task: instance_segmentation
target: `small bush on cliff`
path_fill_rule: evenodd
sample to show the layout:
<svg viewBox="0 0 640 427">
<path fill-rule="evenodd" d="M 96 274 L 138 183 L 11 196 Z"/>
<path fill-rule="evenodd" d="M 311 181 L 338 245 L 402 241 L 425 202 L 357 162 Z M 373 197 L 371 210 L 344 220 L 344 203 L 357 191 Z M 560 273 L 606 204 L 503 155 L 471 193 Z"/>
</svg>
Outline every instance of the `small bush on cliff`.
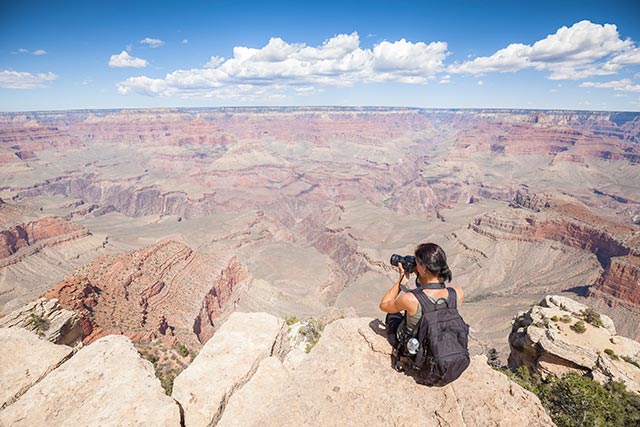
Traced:
<svg viewBox="0 0 640 427">
<path fill-rule="evenodd" d="M 183 344 L 179 342 L 177 342 L 175 346 L 178 353 L 181 357 L 185 357 L 189 355 L 190 353 L 189 349 Z"/>
<path fill-rule="evenodd" d="M 584 321 L 583 320 L 579 320 L 574 324 L 570 326 L 570 330 L 571 329 L 575 332 L 580 334 L 586 332 L 586 326 Z"/>
<path fill-rule="evenodd" d="M 564 315 L 560 317 L 560 321 L 564 323 L 570 323 L 572 321 L 571 316 L 567 315 Z"/>
<path fill-rule="evenodd" d="M 299 330 L 299 334 L 308 342 L 305 350 L 308 354 L 319 340 L 322 332 L 325 326 L 318 320 L 314 318 L 310 318 L 305 321 Z"/>
<path fill-rule="evenodd" d="M 615 360 L 619 360 L 619 358 L 614 351 L 615 350 L 609 349 L 611 348 L 606 348 L 604 351 L 604 353 L 608 355 L 611 359 Z"/>
<path fill-rule="evenodd" d="M 31 313 L 29 319 L 26 324 L 26 325 L 31 327 L 36 334 L 43 337 L 45 331 L 48 329 L 49 325 L 47 320 L 42 316 L 34 314 L 36 313 Z"/>
<path fill-rule="evenodd" d="M 160 379 L 161 384 L 164 390 L 166 395 L 171 396 L 173 387 L 174 381 L 177 376 L 176 372 L 172 370 L 167 373 L 163 375 L 157 375 Z"/>
<path fill-rule="evenodd" d="M 590 308 L 582 310 L 578 317 L 595 327 L 605 327 L 601 319 L 601 314 Z"/>
<path fill-rule="evenodd" d="M 623 383 L 613 382 L 603 386 L 589 378 L 574 372 L 558 377 L 550 374 L 544 381 L 536 372 L 532 373 L 528 368 L 521 366 L 515 372 L 500 370 L 517 383 L 537 395 L 557 426 L 561 427 L 612 426 L 628 427 L 640 425 L 640 396 L 627 390 Z"/>
</svg>

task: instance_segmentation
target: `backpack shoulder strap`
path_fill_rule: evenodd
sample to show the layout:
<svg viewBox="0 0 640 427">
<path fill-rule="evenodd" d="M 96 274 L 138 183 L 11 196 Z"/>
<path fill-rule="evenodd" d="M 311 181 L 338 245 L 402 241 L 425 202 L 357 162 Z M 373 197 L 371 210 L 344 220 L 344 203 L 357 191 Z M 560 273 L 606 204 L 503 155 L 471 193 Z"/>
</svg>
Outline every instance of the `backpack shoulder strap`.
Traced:
<svg viewBox="0 0 640 427">
<path fill-rule="evenodd" d="M 423 315 L 428 312 L 437 310 L 436 303 L 432 301 L 423 293 L 421 289 L 415 289 L 411 291 L 417 299 L 421 307 Z"/>
<path fill-rule="evenodd" d="M 455 289 L 450 287 L 447 288 L 448 292 L 447 303 L 448 308 L 453 309 L 457 309 L 457 293 Z"/>
</svg>

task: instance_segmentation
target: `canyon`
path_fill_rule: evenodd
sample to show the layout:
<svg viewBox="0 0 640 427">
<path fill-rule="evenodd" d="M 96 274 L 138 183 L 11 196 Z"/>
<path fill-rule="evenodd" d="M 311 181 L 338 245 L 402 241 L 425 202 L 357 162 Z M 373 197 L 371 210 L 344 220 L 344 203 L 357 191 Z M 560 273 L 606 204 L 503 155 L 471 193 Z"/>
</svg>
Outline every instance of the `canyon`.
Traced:
<svg viewBox="0 0 640 427">
<path fill-rule="evenodd" d="M 447 252 L 455 283 L 464 288 L 467 296 L 461 311 L 483 349 L 496 348 L 505 361 L 509 353 L 508 340 L 512 316 L 551 293 L 574 297 L 613 318 L 620 334 L 638 340 L 640 315 L 640 114 L 619 112 L 500 110 L 431 110 L 408 108 L 259 108 L 104 110 L 0 113 L 0 317 L 43 296 L 55 300 L 79 317 L 86 345 L 112 333 L 127 335 L 140 349 L 158 342 L 167 349 L 181 342 L 197 353 L 234 311 L 265 312 L 284 318 L 313 316 L 325 320 L 354 315 L 383 319 L 377 303 L 398 275 L 388 260 L 392 253 L 411 254 L 419 241 L 435 241 Z"/>
</svg>

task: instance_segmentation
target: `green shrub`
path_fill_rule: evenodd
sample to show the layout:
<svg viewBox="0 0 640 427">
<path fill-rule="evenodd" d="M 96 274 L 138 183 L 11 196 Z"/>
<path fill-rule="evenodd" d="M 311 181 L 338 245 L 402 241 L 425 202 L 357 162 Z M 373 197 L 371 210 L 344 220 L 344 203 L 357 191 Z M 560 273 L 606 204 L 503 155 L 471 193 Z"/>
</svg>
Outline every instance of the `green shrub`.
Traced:
<svg viewBox="0 0 640 427">
<path fill-rule="evenodd" d="M 153 353 L 142 350 L 140 353 L 143 358 L 149 361 L 155 366 L 159 360 L 158 356 L 157 356 Z"/>
<path fill-rule="evenodd" d="M 40 336 L 44 336 L 44 331 L 46 331 L 49 327 L 48 321 L 42 316 L 34 314 L 36 313 L 31 313 L 29 319 L 26 323 L 27 326 L 31 326 L 36 334 Z"/>
<path fill-rule="evenodd" d="M 555 322 L 558 322 L 559 321 L 559 317 L 556 315 L 555 315 L 551 317 L 551 320 Z"/>
<path fill-rule="evenodd" d="M 288 317 L 285 319 L 285 323 L 289 326 L 293 326 L 292 325 L 298 322 L 298 318 L 295 316 L 290 316 L 292 317 Z"/>
<path fill-rule="evenodd" d="M 578 317 L 582 319 L 595 327 L 603 327 L 604 325 L 601 319 L 601 314 L 590 308 L 586 309 L 582 310 Z"/>
<path fill-rule="evenodd" d="M 588 377 L 574 372 L 558 377 L 550 375 L 544 380 L 536 373 L 532 373 L 528 368 L 521 366 L 515 372 L 500 370 L 520 385 L 536 394 L 558 427 L 590 427 L 603 426 L 637 427 L 640 423 L 640 395 L 627 391 L 624 383 L 614 382 L 602 386 Z"/>
<path fill-rule="evenodd" d="M 176 374 L 173 370 L 172 370 L 162 375 L 160 375 L 160 381 L 166 395 L 171 396 L 173 387 L 174 381 L 177 375 Z"/>
<path fill-rule="evenodd" d="M 604 351 L 604 353 L 608 355 L 611 359 L 615 360 L 619 360 L 619 357 L 615 354 L 614 350 L 610 349 L 611 348 L 606 348 Z"/>
<path fill-rule="evenodd" d="M 575 332 L 580 334 L 586 332 L 586 326 L 584 321 L 583 320 L 579 320 L 574 324 L 569 327 Z"/>
<path fill-rule="evenodd" d="M 190 352 L 188 348 L 183 344 L 179 342 L 176 343 L 176 348 L 180 356 L 184 357 L 188 356 Z"/>
<path fill-rule="evenodd" d="M 305 349 L 308 354 L 319 340 L 322 332 L 325 326 L 318 320 L 314 318 L 307 319 L 299 329 L 299 333 L 308 343 Z"/>
<path fill-rule="evenodd" d="M 567 315 L 564 315 L 560 317 L 560 321 L 564 323 L 571 323 L 572 321 L 572 320 L 571 316 Z"/>
</svg>

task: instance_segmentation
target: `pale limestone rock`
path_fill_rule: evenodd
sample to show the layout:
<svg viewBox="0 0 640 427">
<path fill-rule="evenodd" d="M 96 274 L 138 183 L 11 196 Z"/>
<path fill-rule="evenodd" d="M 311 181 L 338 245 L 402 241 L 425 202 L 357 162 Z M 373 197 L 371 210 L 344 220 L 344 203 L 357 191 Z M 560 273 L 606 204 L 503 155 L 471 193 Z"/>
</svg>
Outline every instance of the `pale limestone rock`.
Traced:
<svg viewBox="0 0 640 427">
<path fill-rule="evenodd" d="M 175 379 L 172 396 L 179 402 L 184 410 L 185 424 L 190 427 L 194 427 L 214 425 L 220 418 L 229 398 L 251 378 L 262 360 L 272 355 L 273 350 L 286 332 L 286 327 L 283 320 L 264 313 L 236 313 L 232 313 L 216 334 L 208 341 L 188 368 Z"/>
<path fill-rule="evenodd" d="M 82 338 L 82 329 L 77 316 L 74 312 L 62 308 L 59 304 L 57 299 L 51 299 L 41 298 L 15 310 L 0 320 L 0 327 L 21 327 L 32 331 L 43 337 L 43 338 L 56 344 L 74 345 L 80 342 Z M 39 319 L 40 325 L 36 325 L 35 319 Z"/>
<path fill-rule="evenodd" d="M 570 313 L 579 313 L 589 308 L 589 307 L 566 297 L 555 295 L 546 296 L 541 302 L 539 306 L 553 308 L 555 307 Z M 612 336 L 617 334 L 613 320 L 609 317 L 603 314 L 599 314 L 605 329 L 609 331 Z"/>
<path fill-rule="evenodd" d="M 289 383 L 289 374 L 277 357 L 270 357 L 262 361 L 258 369 L 249 382 L 236 392 L 230 399 L 224 410 L 224 414 L 215 427 L 226 427 L 252 425 L 260 425 L 268 415 L 271 409 L 271 404 L 278 398 L 274 391 L 274 387 L 279 388 L 285 386 Z"/>
<path fill-rule="evenodd" d="M 31 387 L 72 355 L 73 349 L 69 347 L 56 345 L 39 338 L 32 332 L 19 328 L 0 328 L 0 377 L 2 386 L 0 388 L 0 409 L 11 404 Z"/>
<path fill-rule="evenodd" d="M 419 385 L 413 377 L 394 371 L 391 366 L 391 348 L 376 320 L 365 318 L 341 319 L 327 325 L 320 340 L 295 370 L 289 372 L 289 381 L 285 383 L 278 375 L 271 380 L 268 373 L 274 371 L 274 367 L 260 376 L 256 384 L 251 380 L 229 400 L 229 406 L 235 405 L 234 399 L 241 397 L 247 386 L 261 390 L 258 395 L 266 398 L 252 401 L 253 410 L 260 414 L 259 420 L 252 417 L 240 419 L 234 414 L 228 425 L 257 426 L 299 425 L 304 426 L 384 426 L 389 425 L 408 426 L 412 425 L 431 426 L 483 426 L 494 425 L 535 427 L 554 425 L 544 410 L 536 396 L 512 382 L 504 375 L 491 369 L 482 355 L 474 357 L 470 366 L 456 382 L 441 388 Z"/>
<path fill-rule="evenodd" d="M 603 384 L 611 380 L 624 382 L 629 390 L 636 391 L 640 390 L 640 369 L 636 364 L 640 362 L 640 343 L 625 337 L 615 335 L 615 326 L 608 316 L 599 315 L 605 327 L 596 327 L 585 322 L 586 331 L 578 334 L 569 327 L 577 322 L 580 314 L 589 307 L 565 297 L 555 296 L 546 296 L 538 306 L 534 306 L 526 312 L 520 314 L 514 318 L 513 328 L 509 338 L 511 349 L 509 363 L 512 368 L 523 365 L 529 366 L 544 375 L 550 374 L 561 375 L 570 371 L 576 371 L 580 373 L 590 373 L 595 380 Z M 565 324 L 562 320 L 563 316 L 568 316 L 570 322 Z"/>
<path fill-rule="evenodd" d="M 164 393 L 151 364 L 141 358 L 127 337 L 113 335 L 105 337 L 82 349 L 72 358 L 31 388 L 18 400 L 0 413 L 0 426 L 24 427 L 31 426 L 180 426 L 180 412 L 177 403 Z"/>
</svg>

